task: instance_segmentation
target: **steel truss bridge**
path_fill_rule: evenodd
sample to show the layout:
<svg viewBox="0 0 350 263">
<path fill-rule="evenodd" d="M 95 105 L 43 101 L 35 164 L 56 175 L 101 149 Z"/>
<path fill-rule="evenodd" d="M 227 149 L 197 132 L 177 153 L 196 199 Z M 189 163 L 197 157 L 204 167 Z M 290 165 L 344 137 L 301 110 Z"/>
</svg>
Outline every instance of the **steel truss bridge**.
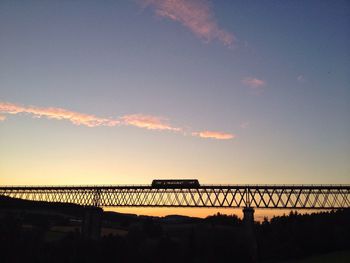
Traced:
<svg viewBox="0 0 350 263">
<path fill-rule="evenodd" d="M 350 208 L 350 185 L 203 185 L 191 188 L 179 187 L 153 187 L 150 185 L 122 185 L 120 186 L 11 186 L 0 187 L 0 196 L 5 196 L 15 198 L 37 201 L 72 203 L 86 206 L 107 207 L 182 207 L 223 208 L 237 208 L 244 207 L 278 209 L 329 209 Z"/>
</svg>

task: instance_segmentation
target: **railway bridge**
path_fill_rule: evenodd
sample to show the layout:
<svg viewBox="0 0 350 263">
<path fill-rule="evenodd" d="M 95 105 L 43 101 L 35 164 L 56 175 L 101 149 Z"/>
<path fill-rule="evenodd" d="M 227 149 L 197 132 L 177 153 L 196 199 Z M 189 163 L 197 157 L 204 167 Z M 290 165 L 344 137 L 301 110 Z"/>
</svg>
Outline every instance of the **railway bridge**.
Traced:
<svg viewBox="0 0 350 263">
<path fill-rule="evenodd" d="M 85 206 L 106 207 L 181 207 L 204 208 L 240 208 L 285 209 L 333 209 L 346 208 L 350 207 L 350 185 L 200 185 L 198 180 L 153 180 L 152 185 L 128 185 L 106 186 L 0 186 L 0 195 L 27 200 L 68 203 L 72 203 Z"/>
</svg>

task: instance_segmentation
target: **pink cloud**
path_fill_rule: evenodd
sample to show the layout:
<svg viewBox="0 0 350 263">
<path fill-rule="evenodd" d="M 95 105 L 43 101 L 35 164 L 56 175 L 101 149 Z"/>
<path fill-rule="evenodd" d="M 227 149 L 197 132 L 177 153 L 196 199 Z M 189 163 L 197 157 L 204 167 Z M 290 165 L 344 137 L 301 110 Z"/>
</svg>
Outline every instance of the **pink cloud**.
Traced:
<svg viewBox="0 0 350 263">
<path fill-rule="evenodd" d="M 250 125 L 250 124 L 247 120 L 246 122 L 242 122 L 240 125 L 240 128 L 245 129 L 249 127 Z"/>
<path fill-rule="evenodd" d="M 9 103 L 0 103 L 0 112 L 4 113 L 13 114 L 18 114 L 20 113 L 29 114 L 33 117 L 39 118 L 44 117 L 49 119 L 66 120 L 70 121 L 75 125 L 82 125 L 90 127 L 105 126 L 115 126 L 119 124 L 119 121 L 117 120 L 106 118 L 100 118 L 93 115 L 87 114 L 71 111 L 65 109 L 52 107 L 46 107 L 48 108 L 30 106 L 26 107 L 20 105 Z"/>
<path fill-rule="evenodd" d="M 138 114 L 125 115 L 119 118 L 102 118 L 94 115 L 77 112 L 55 107 L 46 107 L 26 106 L 5 102 L 0 102 L 0 121 L 6 120 L 6 115 L 2 114 L 23 114 L 28 115 L 34 118 L 43 118 L 61 120 L 67 120 L 76 125 L 81 125 L 89 127 L 107 126 L 111 127 L 118 126 L 132 126 L 149 130 L 169 131 L 178 132 L 185 135 L 184 128 L 175 127 L 168 123 L 167 119 L 150 115 Z M 236 136 L 232 134 L 220 132 L 206 131 L 200 132 L 190 132 L 191 135 L 203 138 L 221 139 L 232 139 Z"/>
<path fill-rule="evenodd" d="M 297 78 L 298 81 L 301 82 L 305 82 L 305 78 L 304 75 L 298 75 Z"/>
<path fill-rule="evenodd" d="M 265 86 L 266 84 L 267 83 L 263 80 L 257 78 L 251 77 L 249 77 L 244 79 L 243 78 L 242 83 L 245 85 L 252 88 L 260 88 Z"/>
<path fill-rule="evenodd" d="M 179 131 L 182 129 L 174 127 L 173 127 L 167 123 L 166 119 L 148 115 L 138 114 L 134 114 L 130 115 L 126 115 L 121 118 L 123 124 L 125 125 L 129 125 L 141 128 L 143 128 L 151 130 L 162 130 L 175 131 Z"/>
<path fill-rule="evenodd" d="M 192 135 L 195 136 L 202 138 L 208 138 L 222 140 L 232 139 L 236 137 L 235 136 L 234 134 L 220 132 L 214 131 L 201 131 L 199 132 L 193 132 Z"/>
<path fill-rule="evenodd" d="M 155 12 L 158 16 L 167 18 L 180 23 L 187 28 L 198 37 L 206 41 L 210 41 L 216 39 L 223 43 L 226 46 L 231 47 L 235 40 L 233 34 L 219 28 L 214 18 L 209 2 L 205 0 L 143 0 L 144 6 L 152 6 L 155 8 Z"/>
</svg>

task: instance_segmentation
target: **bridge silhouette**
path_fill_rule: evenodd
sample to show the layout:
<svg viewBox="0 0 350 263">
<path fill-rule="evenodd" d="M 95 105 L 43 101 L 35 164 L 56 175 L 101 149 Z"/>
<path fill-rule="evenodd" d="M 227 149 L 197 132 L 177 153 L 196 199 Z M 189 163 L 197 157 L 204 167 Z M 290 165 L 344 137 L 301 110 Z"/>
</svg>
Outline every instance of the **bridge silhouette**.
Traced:
<svg viewBox="0 0 350 263">
<path fill-rule="evenodd" d="M 4 186 L 0 187 L 0 195 L 15 198 L 37 201 L 72 203 L 85 206 L 106 207 L 167 207 L 232 208 L 243 208 L 247 207 L 254 208 L 283 209 L 337 209 L 350 207 L 350 185 L 199 185 L 195 186 L 166 184 L 161 186 L 149 185 L 129 185 L 107 186 Z"/>
</svg>

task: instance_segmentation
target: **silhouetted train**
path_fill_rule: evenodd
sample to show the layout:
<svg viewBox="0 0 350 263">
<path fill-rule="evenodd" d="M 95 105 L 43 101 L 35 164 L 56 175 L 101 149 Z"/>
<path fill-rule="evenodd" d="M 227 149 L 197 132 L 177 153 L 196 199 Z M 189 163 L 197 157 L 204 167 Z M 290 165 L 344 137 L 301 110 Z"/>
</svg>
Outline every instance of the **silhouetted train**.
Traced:
<svg viewBox="0 0 350 263">
<path fill-rule="evenodd" d="M 157 179 L 152 181 L 152 185 L 150 185 L 154 188 L 196 188 L 200 186 L 199 181 L 196 179 L 183 179 L 185 180 L 179 179 L 161 180 Z"/>
</svg>

